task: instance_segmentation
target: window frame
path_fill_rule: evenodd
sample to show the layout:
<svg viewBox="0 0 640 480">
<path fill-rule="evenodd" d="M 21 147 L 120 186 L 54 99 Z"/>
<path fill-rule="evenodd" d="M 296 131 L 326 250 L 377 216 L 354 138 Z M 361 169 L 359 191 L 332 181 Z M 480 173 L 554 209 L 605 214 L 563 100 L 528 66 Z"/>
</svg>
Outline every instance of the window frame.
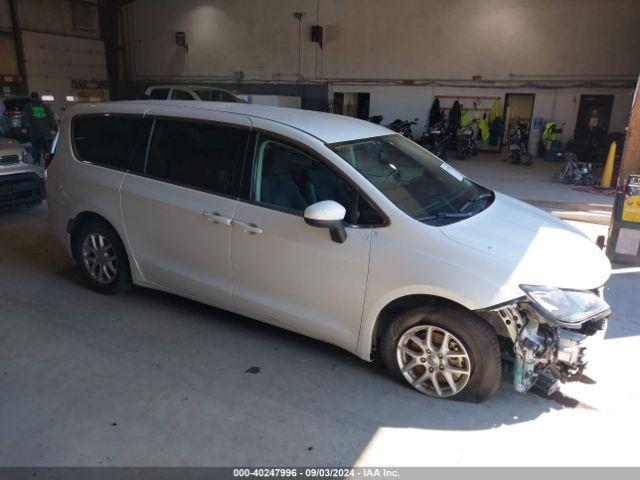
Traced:
<svg viewBox="0 0 640 480">
<path fill-rule="evenodd" d="M 252 132 L 251 153 L 247 152 L 247 159 L 241 176 L 242 186 L 240 193 L 239 201 L 303 218 L 304 214 L 298 211 L 257 201 L 253 198 L 255 175 L 258 162 L 258 148 L 260 144 L 260 138 L 265 136 L 286 146 L 300 151 L 332 172 L 367 201 L 380 217 L 381 222 L 373 224 L 353 224 L 345 222 L 345 227 L 352 228 L 382 228 L 391 225 L 389 217 L 379 205 L 354 181 L 342 170 L 324 156 L 304 143 L 286 136 L 266 129 L 253 127 Z"/>
<path fill-rule="evenodd" d="M 75 115 L 70 120 L 70 133 L 71 147 L 74 159 L 78 162 L 91 165 L 116 171 L 140 175 L 143 172 L 138 172 L 131 170 L 131 161 L 126 169 L 112 165 L 108 165 L 96 162 L 83 158 L 79 153 L 77 149 L 75 131 L 77 119 L 88 118 L 101 118 L 105 117 L 112 118 L 138 118 L 142 120 L 148 119 L 151 120 L 148 134 L 147 135 L 143 167 L 143 171 L 146 170 L 146 167 L 150 143 L 155 127 L 155 121 L 150 117 L 140 113 L 117 113 L 105 112 L 101 113 L 88 113 Z"/>
<path fill-rule="evenodd" d="M 129 173 L 142 176 L 146 178 L 172 185 L 226 198 L 238 200 L 242 189 L 242 177 L 247 156 L 252 141 L 251 134 L 251 127 L 232 123 L 213 120 L 198 119 L 187 117 L 175 117 L 163 115 L 155 115 L 151 114 L 144 117 L 153 119 L 152 129 L 148 139 L 143 173 L 129 172 Z M 157 132 L 159 121 L 169 121 L 223 127 L 246 131 L 248 132 L 245 148 L 241 159 L 238 164 L 234 169 L 232 184 L 232 193 L 216 192 L 209 189 L 201 188 L 190 185 L 151 175 L 148 172 L 151 145 L 154 137 Z"/>
</svg>

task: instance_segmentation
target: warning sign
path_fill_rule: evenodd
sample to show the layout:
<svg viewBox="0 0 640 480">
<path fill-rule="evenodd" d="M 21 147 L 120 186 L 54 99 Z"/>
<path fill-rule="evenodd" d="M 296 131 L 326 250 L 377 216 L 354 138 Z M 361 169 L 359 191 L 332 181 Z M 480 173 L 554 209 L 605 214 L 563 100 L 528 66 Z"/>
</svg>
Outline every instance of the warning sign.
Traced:
<svg viewBox="0 0 640 480">
<path fill-rule="evenodd" d="M 630 176 L 629 181 L 625 195 L 623 207 L 622 218 L 622 222 L 631 222 L 640 223 L 640 176 Z"/>
</svg>

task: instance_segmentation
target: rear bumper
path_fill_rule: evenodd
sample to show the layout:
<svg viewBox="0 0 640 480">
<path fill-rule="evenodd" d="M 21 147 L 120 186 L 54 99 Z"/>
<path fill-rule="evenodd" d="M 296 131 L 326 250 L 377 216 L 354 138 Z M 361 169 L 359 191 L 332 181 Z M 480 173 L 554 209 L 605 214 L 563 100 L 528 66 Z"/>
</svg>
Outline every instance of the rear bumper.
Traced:
<svg viewBox="0 0 640 480">
<path fill-rule="evenodd" d="M 23 132 L 21 127 L 6 127 L 4 136 L 18 141 L 21 143 L 25 143 L 29 142 L 29 135 Z"/>
<path fill-rule="evenodd" d="M 0 208 L 37 203 L 41 201 L 46 197 L 44 181 L 40 176 L 32 172 L 27 172 L 23 173 L 18 173 L 0 176 Z"/>
</svg>

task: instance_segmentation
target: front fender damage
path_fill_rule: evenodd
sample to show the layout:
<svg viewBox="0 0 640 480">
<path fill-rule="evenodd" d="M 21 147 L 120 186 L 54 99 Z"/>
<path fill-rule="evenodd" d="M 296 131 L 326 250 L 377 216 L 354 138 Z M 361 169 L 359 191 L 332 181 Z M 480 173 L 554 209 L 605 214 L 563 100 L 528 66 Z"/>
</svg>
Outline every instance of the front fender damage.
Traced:
<svg viewBox="0 0 640 480">
<path fill-rule="evenodd" d="M 603 339 L 610 311 L 589 319 L 573 328 L 557 325 L 551 320 L 545 318 L 533 308 L 528 300 L 524 297 L 510 303 L 477 312 L 493 325 L 502 340 L 503 357 L 513 362 L 513 386 L 516 391 L 524 393 L 531 389 L 534 385 L 548 395 L 556 391 L 562 383 L 570 381 L 590 381 L 582 374 L 588 362 L 589 345 Z"/>
</svg>

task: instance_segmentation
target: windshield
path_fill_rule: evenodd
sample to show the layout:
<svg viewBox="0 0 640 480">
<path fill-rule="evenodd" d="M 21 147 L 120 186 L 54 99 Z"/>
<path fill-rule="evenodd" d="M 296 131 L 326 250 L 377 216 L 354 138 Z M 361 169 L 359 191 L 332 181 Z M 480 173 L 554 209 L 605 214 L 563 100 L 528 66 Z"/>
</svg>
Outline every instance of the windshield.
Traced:
<svg viewBox="0 0 640 480">
<path fill-rule="evenodd" d="M 488 206 L 493 200 L 494 196 L 491 191 L 474 183 L 452 167 L 413 142 L 399 135 L 384 136 L 331 145 L 333 150 L 356 169 L 402 211 L 416 219 L 428 223 L 440 225 L 454 222 L 474 215 Z"/>
</svg>

